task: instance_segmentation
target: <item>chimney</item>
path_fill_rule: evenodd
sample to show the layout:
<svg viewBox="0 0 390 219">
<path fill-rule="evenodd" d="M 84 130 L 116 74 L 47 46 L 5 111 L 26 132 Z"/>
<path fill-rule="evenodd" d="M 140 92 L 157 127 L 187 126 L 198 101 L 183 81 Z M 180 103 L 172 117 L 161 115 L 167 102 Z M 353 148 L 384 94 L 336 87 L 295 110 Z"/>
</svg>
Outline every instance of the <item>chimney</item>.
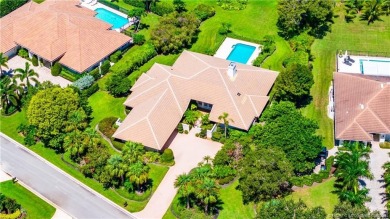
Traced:
<svg viewBox="0 0 390 219">
<path fill-rule="evenodd" d="M 227 73 L 230 78 L 232 79 L 236 76 L 237 72 L 236 64 L 234 62 L 230 62 L 229 66 L 228 67 Z"/>
</svg>

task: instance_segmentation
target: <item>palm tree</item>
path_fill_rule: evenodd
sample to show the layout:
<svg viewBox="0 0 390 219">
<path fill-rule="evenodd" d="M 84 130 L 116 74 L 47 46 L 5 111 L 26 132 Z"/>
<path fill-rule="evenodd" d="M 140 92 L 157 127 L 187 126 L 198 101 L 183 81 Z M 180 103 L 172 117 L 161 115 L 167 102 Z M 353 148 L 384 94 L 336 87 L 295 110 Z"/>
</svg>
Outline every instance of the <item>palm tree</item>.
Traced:
<svg viewBox="0 0 390 219">
<path fill-rule="evenodd" d="M 147 182 L 149 178 L 148 171 L 149 173 L 149 166 L 146 165 L 139 161 L 134 164 L 130 166 L 129 170 L 126 175 L 128 177 L 129 177 L 130 182 L 134 183 L 136 186 L 137 190 L 140 190 L 141 186 Z"/>
<path fill-rule="evenodd" d="M 19 102 L 19 97 L 17 93 L 18 92 L 18 88 L 16 84 L 11 81 L 10 77 L 6 76 L 0 80 L 0 86 L 1 102 L 1 106 L 6 113 L 7 110 L 11 105 L 18 106 Z"/>
<path fill-rule="evenodd" d="M 341 191 L 339 194 L 340 200 L 349 202 L 354 206 L 363 206 L 365 202 L 370 200 L 369 196 L 368 198 L 367 196 L 369 191 L 367 188 L 363 188 L 363 189 L 357 191 L 356 193 L 352 191 Z"/>
<path fill-rule="evenodd" d="M 367 24 L 374 23 L 374 21 L 378 20 L 382 20 L 380 18 L 380 16 L 384 14 L 382 10 L 382 0 L 368 0 L 364 2 L 363 13 L 361 16 L 361 20 L 367 20 Z"/>
<path fill-rule="evenodd" d="M 2 67 L 4 67 L 8 68 L 7 64 L 8 60 L 8 57 L 6 56 L 2 53 L 0 53 L 0 75 L 1 77 L 3 70 L 2 72 Z"/>
<path fill-rule="evenodd" d="M 108 159 L 106 167 L 106 170 L 108 170 L 111 177 L 116 177 L 121 179 L 121 184 L 123 184 L 125 175 L 127 170 L 127 166 L 124 163 L 123 158 L 119 155 L 115 154 L 110 157 L 110 159 Z"/>
<path fill-rule="evenodd" d="M 66 131 L 70 132 L 71 131 L 80 130 L 78 129 L 83 129 L 87 124 L 85 121 L 87 116 L 83 110 L 79 110 L 72 112 L 69 116 L 68 120 L 69 124 L 66 129 Z"/>
<path fill-rule="evenodd" d="M 179 193 L 182 197 L 186 198 L 186 206 L 188 210 L 190 207 L 190 196 L 194 191 L 193 183 L 194 183 L 193 177 L 189 174 L 183 173 L 177 177 L 174 184 L 175 188 L 179 188 Z"/>
<path fill-rule="evenodd" d="M 229 125 L 229 122 L 234 122 L 233 120 L 229 118 L 229 114 L 225 112 L 223 114 L 218 117 L 218 120 L 222 121 L 224 125 L 225 139 L 227 136 L 227 129 Z"/>
<path fill-rule="evenodd" d="M 133 142 L 126 142 L 122 152 L 123 155 L 125 160 L 131 163 L 131 164 L 137 162 L 140 158 L 145 152 L 145 150 L 142 144 Z"/>
<path fill-rule="evenodd" d="M 99 140 L 100 135 L 97 132 L 94 128 L 87 128 L 84 132 L 85 135 L 88 143 L 90 145 L 96 146 L 96 144 Z"/>
<path fill-rule="evenodd" d="M 83 142 L 83 139 L 80 131 L 78 130 L 76 130 L 72 132 L 68 133 L 64 139 L 64 147 L 66 151 L 70 151 L 73 160 L 76 158 L 80 158 L 80 155 L 85 152 L 85 151 L 87 147 Z"/>
<path fill-rule="evenodd" d="M 219 187 L 214 179 L 206 178 L 205 179 L 201 181 L 196 191 L 196 197 L 199 198 L 204 205 L 204 209 L 207 214 L 209 211 L 209 206 L 217 202 L 218 200 L 218 195 Z"/>
<path fill-rule="evenodd" d="M 212 158 L 208 155 L 203 158 L 203 160 L 207 163 L 205 164 L 209 164 L 210 161 L 212 161 Z"/>
<path fill-rule="evenodd" d="M 37 78 L 40 76 L 32 69 L 30 69 L 30 65 L 27 61 L 25 64 L 25 68 L 24 69 L 20 68 L 15 69 L 15 73 L 16 72 L 19 74 L 15 74 L 15 77 L 19 78 L 24 87 L 28 88 L 29 87 L 31 86 L 31 81 L 32 81 L 36 84 L 40 83 L 39 82 Z M 26 80 L 26 84 L 24 84 L 24 80 Z"/>
</svg>

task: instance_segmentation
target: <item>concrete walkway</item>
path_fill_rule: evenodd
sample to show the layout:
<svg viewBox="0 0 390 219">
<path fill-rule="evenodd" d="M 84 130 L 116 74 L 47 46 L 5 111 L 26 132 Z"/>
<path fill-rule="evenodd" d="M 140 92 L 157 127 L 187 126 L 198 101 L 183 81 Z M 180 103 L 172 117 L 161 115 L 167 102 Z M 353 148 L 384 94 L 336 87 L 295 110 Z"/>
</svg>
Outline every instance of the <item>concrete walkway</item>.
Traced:
<svg viewBox="0 0 390 219">
<path fill-rule="evenodd" d="M 370 180 L 365 179 L 366 186 L 369 190 L 368 196 L 372 198 L 370 202 L 366 202 L 366 206 L 373 211 L 377 210 L 384 214 L 386 210 L 385 192 L 385 183 L 383 178 L 384 170 L 382 167 L 384 164 L 390 160 L 389 155 L 390 149 L 381 149 L 378 142 L 372 142 L 372 153 L 370 153 L 370 161 L 369 165 L 372 173 L 373 173 L 374 179 Z"/>
<path fill-rule="evenodd" d="M 145 219 L 161 219 L 169 207 L 178 190 L 174 188 L 174 181 L 176 180 L 177 176 L 183 173 L 188 173 L 192 169 L 196 167 L 198 163 L 202 161 L 204 157 L 208 155 L 214 157 L 222 145 L 220 143 L 196 137 L 192 130 L 188 135 L 184 134 L 178 134 L 169 147 L 169 148 L 173 150 L 175 158 L 175 165 L 171 167 L 167 173 L 145 208 L 145 209 L 140 212 L 133 214 L 138 217 Z"/>
<path fill-rule="evenodd" d="M 53 76 L 51 75 L 51 71 L 49 68 L 42 66 L 36 66 L 36 67 L 31 64 L 31 62 L 19 56 L 16 56 L 8 60 L 7 64 L 9 68 L 8 69 L 3 67 L 3 70 L 7 72 L 9 74 L 15 74 L 14 70 L 18 68 L 20 68 L 24 69 L 25 67 L 25 63 L 28 62 L 30 63 L 30 68 L 34 70 L 39 75 L 38 80 L 39 82 L 50 81 L 54 84 L 57 84 L 61 86 L 61 87 L 65 87 L 73 83 L 59 76 Z"/>
</svg>

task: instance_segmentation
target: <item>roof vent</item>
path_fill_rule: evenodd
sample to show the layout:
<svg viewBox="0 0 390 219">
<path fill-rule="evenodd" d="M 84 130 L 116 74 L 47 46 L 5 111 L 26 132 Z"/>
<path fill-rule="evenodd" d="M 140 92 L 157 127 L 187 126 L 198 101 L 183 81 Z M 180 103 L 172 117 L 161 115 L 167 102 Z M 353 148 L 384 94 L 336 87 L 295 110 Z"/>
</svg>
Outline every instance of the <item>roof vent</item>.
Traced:
<svg viewBox="0 0 390 219">
<path fill-rule="evenodd" d="M 227 73 L 230 78 L 232 79 L 236 76 L 237 72 L 237 68 L 235 63 L 234 62 L 230 62 L 229 66 L 228 67 Z"/>
<path fill-rule="evenodd" d="M 364 104 L 359 104 L 361 109 L 364 109 Z"/>
<path fill-rule="evenodd" d="M 240 94 L 238 91 L 237 96 L 241 96 L 241 92 Z"/>
<path fill-rule="evenodd" d="M 382 82 L 381 84 L 381 88 L 384 88 L 384 84 Z"/>
</svg>

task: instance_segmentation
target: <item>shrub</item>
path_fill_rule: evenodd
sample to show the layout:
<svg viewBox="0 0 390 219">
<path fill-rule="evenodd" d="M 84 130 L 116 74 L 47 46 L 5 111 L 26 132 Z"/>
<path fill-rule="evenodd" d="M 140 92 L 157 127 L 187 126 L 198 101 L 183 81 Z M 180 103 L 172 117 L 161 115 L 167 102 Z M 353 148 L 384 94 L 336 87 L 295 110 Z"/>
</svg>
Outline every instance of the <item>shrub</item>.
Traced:
<svg viewBox="0 0 390 219">
<path fill-rule="evenodd" d="M 131 82 L 125 75 L 121 74 L 115 74 L 115 73 L 107 80 L 106 84 L 106 88 L 109 93 L 115 97 L 117 97 L 125 95 L 130 91 L 131 86 Z"/>
<path fill-rule="evenodd" d="M 199 133 L 199 137 L 204 138 L 208 137 L 207 136 L 207 129 L 203 129 L 205 128 L 201 129 L 201 132 Z"/>
<path fill-rule="evenodd" d="M 154 163 L 159 162 L 160 158 L 160 154 L 158 152 L 148 151 L 143 155 L 143 161 L 147 163 Z"/>
<path fill-rule="evenodd" d="M 36 55 L 34 55 L 33 54 L 32 59 L 31 61 L 33 66 L 38 66 L 38 59 Z"/>
<path fill-rule="evenodd" d="M 28 58 L 29 57 L 28 53 L 26 49 L 21 48 L 20 50 L 19 48 L 18 55 L 23 58 Z"/>
<path fill-rule="evenodd" d="M 227 176 L 227 177 L 219 179 L 218 178 L 218 182 L 220 185 L 224 185 L 229 183 L 234 180 L 235 176 Z"/>
<path fill-rule="evenodd" d="M 203 21 L 208 19 L 209 18 L 214 16 L 215 15 L 215 11 L 214 7 L 207 5 L 203 4 L 199 4 L 194 10 L 195 15 L 197 16 L 199 20 Z"/>
<path fill-rule="evenodd" d="M 172 150 L 168 148 L 169 149 L 165 149 L 161 156 L 160 161 L 163 163 L 172 163 L 174 161 L 174 157 L 173 152 Z"/>
<path fill-rule="evenodd" d="M 118 150 L 122 151 L 123 147 L 124 147 L 125 143 L 119 141 L 112 138 L 111 139 L 112 145 Z"/>
<path fill-rule="evenodd" d="M 21 6 L 27 2 L 29 0 L 1 0 L 0 3 L 0 18 L 8 14 Z"/>
<path fill-rule="evenodd" d="M 62 70 L 62 67 L 60 63 L 56 62 L 51 68 L 51 74 L 54 76 L 59 76 Z"/>
<path fill-rule="evenodd" d="M 183 133 L 183 127 L 182 123 L 179 123 L 177 127 L 179 133 Z"/>
<path fill-rule="evenodd" d="M 144 8 L 145 6 L 144 2 L 141 0 L 124 0 L 125 3 L 133 6 L 136 7 Z"/>
<path fill-rule="evenodd" d="M 0 218 L 3 219 L 17 219 L 22 216 L 20 215 L 22 214 L 20 210 L 18 208 L 16 211 L 10 214 L 6 214 L 0 213 Z"/>
<path fill-rule="evenodd" d="M 266 58 L 273 54 L 273 53 L 276 49 L 276 47 L 275 42 L 273 37 L 269 35 L 267 35 L 261 40 L 260 44 L 262 44 L 262 50 L 258 57 L 254 60 L 253 65 L 259 67 L 263 63 Z"/>
<path fill-rule="evenodd" d="M 107 117 L 100 121 L 98 125 L 99 129 L 99 131 L 105 135 L 106 137 L 111 138 L 114 133 L 116 130 L 116 128 L 114 128 L 114 125 L 118 118 L 116 117 Z"/>
<path fill-rule="evenodd" d="M 296 64 L 306 66 L 308 66 L 309 62 L 309 54 L 305 51 L 300 50 L 293 53 L 293 54 L 283 61 L 283 66 L 287 67 L 290 65 Z"/>
<path fill-rule="evenodd" d="M 248 0 L 217 0 L 217 3 L 222 9 L 227 10 L 241 10 L 245 9 L 247 4 Z"/>
<path fill-rule="evenodd" d="M 122 54 L 120 50 L 117 51 L 110 56 L 110 61 L 114 63 L 118 62 L 121 57 L 121 53 Z"/>
<path fill-rule="evenodd" d="M 63 68 L 60 74 L 60 76 L 72 82 L 74 82 L 84 76 L 83 75 L 83 74 L 69 72 L 71 71 L 64 69 Z"/>
<path fill-rule="evenodd" d="M 152 58 L 157 54 L 153 45 L 149 44 L 145 44 L 143 45 L 138 47 L 134 47 L 126 52 L 123 56 L 121 60 L 120 60 L 112 66 L 111 66 L 110 70 L 114 73 L 119 73 L 125 75 L 127 75 L 134 70 L 141 66 Z"/>
<path fill-rule="evenodd" d="M 214 131 L 216 132 L 213 132 L 212 136 L 212 140 L 215 141 L 219 142 L 220 141 L 222 137 L 222 133 L 218 131 Z"/>
<path fill-rule="evenodd" d="M 133 43 L 137 45 L 141 45 L 144 44 L 145 40 L 145 36 L 141 34 L 132 34 L 133 42 Z"/>
<path fill-rule="evenodd" d="M 98 80 L 101 76 L 100 71 L 99 73 L 99 68 L 97 68 L 93 69 L 93 70 L 89 72 L 89 75 L 93 76 L 95 80 Z"/>
<path fill-rule="evenodd" d="M 188 134 L 188 130 L 186 130 L 185 129 L 184 134 Z"/>
<path fill-rule="evenodd" d="M 175 9 L 173 5 L 169 3 L 165 2 L 159 2 L 151 6 L 151 11 L 156 14 L 160 16 L 162 16 L 173 12 Z"/>
<path fill-rule="evenodd" d="M 72 83 L 72 85 L 76 87 L 81 90 L 83 90 L 91 86 L 95 80 L 93 76 L 91 75 L 85 75 L 85 76 Z"/>
<path fill-rule="evenodd" d="M 101 73 L 100 71 L 101 75 L 105 75 L 109 70 L 111 66 L 110 63 L 110 61 L 109 60 L 105 60 L 100 67 Z"/>
<path fill-rule="evenodd" d="M 88 98 L 89 97 L 95 93 L 99 90 L 99 85 L 96 83 L 93 84 L 93 85 L 88 88 L 83 90 L 81 94 L 83 95 L 81 96 L 84 96 Z"/>
<path fill-rule="evenodd" d="M 300 51 L 310 52 L 310 50 L 311 46 L 314 41 L 315 38 L 314 37 L 309 35 L 306 33 L 293 37 L 291 40 L 290 38 L 289 42 L 290 46 L 293 51 L 297 51 L 302 50 Z"/>
<path fill-rule="evenodd" d="M 387 141 L 383 142 L 379 144 L 380 148 L 386 149 L 390 149 L 390 142 L 385 142 Z"/>
</svg>

